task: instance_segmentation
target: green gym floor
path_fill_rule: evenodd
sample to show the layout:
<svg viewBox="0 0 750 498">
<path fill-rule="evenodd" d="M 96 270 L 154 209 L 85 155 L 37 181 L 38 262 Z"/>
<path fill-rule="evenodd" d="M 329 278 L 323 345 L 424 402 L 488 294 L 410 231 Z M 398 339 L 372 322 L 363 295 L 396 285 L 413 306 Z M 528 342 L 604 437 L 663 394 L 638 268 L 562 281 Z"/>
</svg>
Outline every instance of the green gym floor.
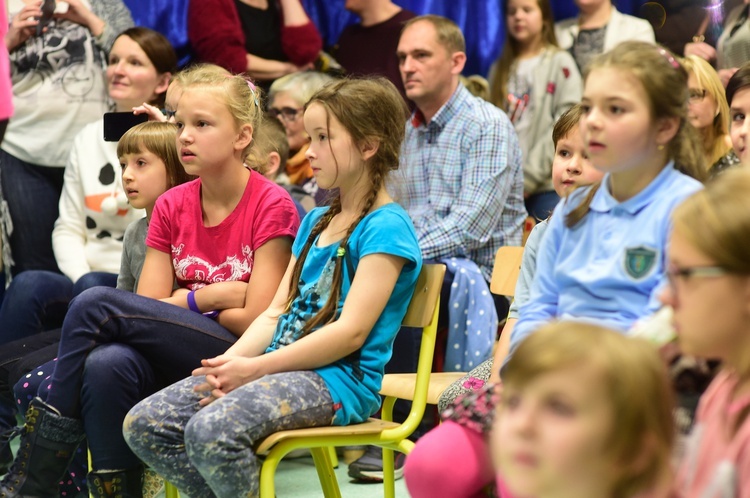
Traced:
<svg viewBox="0 0 750 498">
<path fill-rule="evenodd" d="M 315 468 L 311 456 L 283 460 L 277 469 L 276 478 L 276 497 L 281 498 L 323 498 L 323 493 L 320 486 Z M 347 466 L 343 459 L 340 459 L 339 466 L 336 470 L 336 474 L 341 492 L 342 498 L 383 498 L 383 488 L 382 484 L 371 483 L 365 484 L 354 482 L 347 476 Z M 403 479 L 396 480 L 396 498 L 408 498 L 408 494 Z M 14 455 L 17 450 L 17 439 L 13 446 Z"/>
</svg>

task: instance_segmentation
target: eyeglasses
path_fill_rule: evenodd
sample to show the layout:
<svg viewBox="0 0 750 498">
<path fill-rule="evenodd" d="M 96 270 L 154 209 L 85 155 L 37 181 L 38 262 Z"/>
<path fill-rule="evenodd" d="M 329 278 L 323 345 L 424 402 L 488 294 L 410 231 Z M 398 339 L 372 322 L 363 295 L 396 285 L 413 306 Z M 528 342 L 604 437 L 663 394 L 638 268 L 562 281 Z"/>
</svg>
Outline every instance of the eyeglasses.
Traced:
<svg viewBox="0 0 750 498">
<path fill-rule="evenodd" d="M 298 116 L 305 108 L 300 108 L 282 107 L 281 109 L 275 108 L 269 108 L 268 115 L 273 118 L 277 118 L 280 116 L 283 121 L 292 122 L 296 120 Z"/>
<path fill-rule="evenodd" d="M 706 90 L 704 89 L 700 89 L 690 88 L 689 91 L 689 100 L 690 102 L 694 102 L 696 103 L 701 101 L 705 98 L 706 94 Z"/>
<path fill-rule="evenodd" d="M 665 271 L 671 290 L 676 293 L 677 283 L 680 280 L 684 282 L 692 278 L 713 278 L 723 276 L 729 274 L 730 272 L 724 268 L 717 266 L 697 266 L 680 268 L 675 266 L 671 266 Z"/>
</svg>

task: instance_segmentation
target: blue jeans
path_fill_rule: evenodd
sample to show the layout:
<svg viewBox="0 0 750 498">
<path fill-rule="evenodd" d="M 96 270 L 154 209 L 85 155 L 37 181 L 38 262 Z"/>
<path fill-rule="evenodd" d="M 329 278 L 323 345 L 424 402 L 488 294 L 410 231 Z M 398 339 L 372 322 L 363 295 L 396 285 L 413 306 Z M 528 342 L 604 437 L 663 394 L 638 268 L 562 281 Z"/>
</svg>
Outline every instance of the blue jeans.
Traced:
<svg viewBox="0 0 750 498">
<path fill-rule="evenodd" d="M 81 413 L 92 458 L 92 468 L 98 470 L 115 470 L 135 467 L 141 462 L 130 450 L 121 435 L 124 416 L 137 402 L 154 393 L 159 386 L 156 381 L 153 368 L 136 350 L 124 344 L 114 343 L 97 347 L 86 358 L 81 396 Z M 25 410 L 32 399 L 37 396 L 47 401 L 50 385 L 49 378 L 57 363 L 55 358 L 31 370 L 19 379 L 13 389 L 19 410 Z"/>
<path fill-rule="evenodd" d="M 20 273 L 15 277 L 6 291 L 5 297 L 0 308 L 0 345 L 19 339 L 23 339 L 43 331 L 58 328 L 62 325 L 70 300 L 88 288 L 96 286 L 116 287 L 117 275 L 103 272 L 91 272 L 81 277 L 75 284 L 66 276 L 54 272 L 36 270 Z"/>
<path fill-rule="evenodd" d="M 54 225 L 59 213 L 58 206 L 63 185 L 64 167 L 47 167 L 27 163 L 0 149 L 0 178 L 3 198 L 8 204 L 9 214 L 14 228 L 10 236 L 10 247 L 14 263 L 11 270 L 13 275 L 28 270 L 43 270 L 59 272 L 52 248 L 51 237 Z"/>
<path fill-rule="evenodd" d="M 24 272 L 16 276 L 7 290 L 0 311 L 0 343 L 3 347 L 0 356 L 0 432 L 15 425 L 18 407 L 11 400 L 9 389 L 17 379 L 15 373 L 19 371 L 17 364 L 27 355 L 31 355 L 39 349 L 55 342 L 59 334 L 45 334 L 41 338 L 42 332 L 58 328 L 62 325 L 70 300 L 87 288 L 97 286 L 107 286 L 112 287 L 116 286 L 117 275 L 103 272 L 91 272 L 83 276 L 74 284 L 64 275 L 46 271 L 37 270 Z M 45 355 L 44 360 L 32 365 L 32 369 L 50 359 Z"/>
<path fill-rule="evenodd" d="M 156 389 L 169 385 L 190 375 L 193 369 L 200 365 L 200 360 L 224 353 L 237 339 L 234 335 L 215 321 L 192 311 L 125 291 L 103 287 L 96 287 L 85 291 L 72 301 L 64 322 L 57 361 L 48 385 L 46 401 L 66 416 L 83 419 L 90 442 L 95 468 L 127 468 L 132 455 L 124 449 L 120 427 L 128 410 L 139 400 Z"/>
</svg>

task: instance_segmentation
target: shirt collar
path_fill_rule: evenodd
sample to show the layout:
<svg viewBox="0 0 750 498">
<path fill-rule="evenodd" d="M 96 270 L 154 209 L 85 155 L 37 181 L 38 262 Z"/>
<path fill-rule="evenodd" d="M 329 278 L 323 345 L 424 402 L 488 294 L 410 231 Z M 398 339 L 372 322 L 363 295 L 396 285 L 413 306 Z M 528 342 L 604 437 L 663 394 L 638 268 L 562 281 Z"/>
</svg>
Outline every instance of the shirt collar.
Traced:
<svg viewBox="0 0 750 498">
<path fill-rule="evenodd" d="M 636 214 L 644 207 L 652 203 L 659 193 L 663 192 L 665 185 L 672 181 L 673 176 L 679 173 L 675 170 L 673 161 L 670 161 L 650 184 L 640 192 L 631 198 L 623 202 L 619 202 L 613 197 L 608 188 L 610 173 L 606 174 L 602 180 L 602 185 L 595 194 L 590 206 L 591 210 L 599 212 L 608 212 L 616 208 L 632 215 Z"/>
<path fill-rule="evenodd" d="M 465 88 L 463 84 L 459 83 L 456 89 L 450 98 L 437 112 L 429 124 L 426 124 L 424 116 L 418 108 L 413 112 L 410 122 L 414 128 L 419 128 L 423 126 L 436 126 L 441 129 L 449 122 L 470 94 Z"/>
</svg>

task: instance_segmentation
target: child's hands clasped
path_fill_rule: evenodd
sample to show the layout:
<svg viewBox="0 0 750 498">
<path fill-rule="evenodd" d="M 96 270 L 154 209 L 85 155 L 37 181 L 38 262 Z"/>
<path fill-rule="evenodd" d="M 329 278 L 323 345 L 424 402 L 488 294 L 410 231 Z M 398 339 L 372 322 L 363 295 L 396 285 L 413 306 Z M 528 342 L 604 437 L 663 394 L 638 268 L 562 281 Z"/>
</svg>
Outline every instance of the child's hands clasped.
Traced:
<svg viewBox="0 0 750 498">
<path fill-rule="evenodd" d="M 192 376 L 205 376 L 205 382 L 194 387 L 194 392 L 208 392 L 207 396 L 200 401 L 200 406 L 205 406 L 235 389 L 247 383 L 266 375 L 261 366 L 261 362 L 256 358 L 228 355 L 224 354 L 211 359 L 205 359 L 201 361 L 202 366 L 192 372 Z"/>
</svg>

